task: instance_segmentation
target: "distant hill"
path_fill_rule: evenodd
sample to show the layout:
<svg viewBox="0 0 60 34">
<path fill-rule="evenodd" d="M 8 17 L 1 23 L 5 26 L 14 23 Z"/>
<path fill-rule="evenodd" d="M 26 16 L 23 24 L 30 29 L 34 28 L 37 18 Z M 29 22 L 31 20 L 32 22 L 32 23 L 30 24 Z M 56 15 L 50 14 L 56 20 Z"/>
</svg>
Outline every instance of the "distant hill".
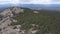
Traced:
<svg viewBox="0 0 60 34">
<path fill-rule="evenodd" d="M 34 10 L 36 10 L 40 12 L 41 13 L 43 13 L 54 14 L 54 15 L 59 14 L 60 16 L 60 10 L 57 10 L 57 7 L 56 10 L 52 9 L 45 8 L 47 9 L 43 8 L 30 8 L 26 7 L 14 6 L 12 6 L 8 7 L 10 6 L 2 8 L 1 7 L 0 12 L 1 12 L 8 8 L 10 8 L 10 9 L 14 7 L 21 8 L 25 10 L 27 9 L 29 12 L 29 9 Z"/>
<path fill-rule="evenodd" d="M 18 5 L 10 4 L 3 4 L 5 5 L 0 5 L 0 11 L 1 11 L 6 8 L 9 7 L 15 6 L 28 8 L 37 8 L 48 9 L 59 10 L 60 10 L 60 4 L 44 4 L 46 5 L 42 4 L 16 4 Z"/>
<path fill-rule="evenodd" d="M 45 4 L 47 5 L 41 4 L 21 4 L 18 6 L 23 7 L 34 8 L 45 8 L 56 9 L 60 9 L 60 4 Z"/>
</svg>

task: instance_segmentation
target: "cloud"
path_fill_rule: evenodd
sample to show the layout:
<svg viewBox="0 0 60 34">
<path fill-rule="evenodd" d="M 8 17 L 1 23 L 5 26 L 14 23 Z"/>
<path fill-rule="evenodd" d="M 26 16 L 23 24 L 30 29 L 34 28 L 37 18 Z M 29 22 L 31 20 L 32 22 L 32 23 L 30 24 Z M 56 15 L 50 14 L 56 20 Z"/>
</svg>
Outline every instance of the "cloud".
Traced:
<svg viewBox="0 0 60 34">
<path fill-rule="evenodd" d="M 29 2 L 33 0 L 31 0 L 19 0 L 22 2 Z"/>
<path fill-rule="evenodd" d="M 13 4 L 60 4 L 60 0 L 0 0 L 0 4 L 10 4 L 8 3 Z"/>
<path fill-rule="evenodd" d="M 60 0 L 51 0 L 52 4 L 60 4 Z"/>
<path fill-rule="evenodd" d="M 25 0 L 24 1 L 22 0 L 21 1 L 20 3 L 23 4 L 60 4 L 60 0 L 27 0 L 29 1 Z"/>
<path fill-rule="evenodd" d="M 21 1 L 22 4 L 50 4 L 52 2 L 49 0 L 30 0 L 29 2 L 25 2 Z M 26 1 L 27 0 L 25 0 L 25 1 Z"/>
<path fill-rule="evenodd" d="M 60 1 L 60 0 L 51 0 L 54 1 Z"/>
<path fill-rule="evenodd" d="M 0 0 L 0 4 L 10 4 L 8 3 L 15 4 L 20 3 L 20 1 L 18 0 Z"/>
</svg>

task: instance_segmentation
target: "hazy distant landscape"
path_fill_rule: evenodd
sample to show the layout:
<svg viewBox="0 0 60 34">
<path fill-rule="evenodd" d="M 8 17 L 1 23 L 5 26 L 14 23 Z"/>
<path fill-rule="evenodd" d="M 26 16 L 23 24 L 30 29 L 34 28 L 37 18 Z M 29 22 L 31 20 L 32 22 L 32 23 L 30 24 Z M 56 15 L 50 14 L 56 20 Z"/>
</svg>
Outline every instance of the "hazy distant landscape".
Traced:
<svg viewBox="0 0 60 34">
<path fill-rule="evenodd" d="M 45 4 L 47 5 L 41 4 L 16 4 L 18 5 L 14 4 L 15 5 L 11 4 L 3 4 L 5 5 L 0 5 L 0 10 L 4 9 L 5 8 L 15 6 L 28 8 L 38 8 L 47 9 L 51 10 L 49 9 L 54 10 L 60 10 L 60 4 Z"/>
</svg>

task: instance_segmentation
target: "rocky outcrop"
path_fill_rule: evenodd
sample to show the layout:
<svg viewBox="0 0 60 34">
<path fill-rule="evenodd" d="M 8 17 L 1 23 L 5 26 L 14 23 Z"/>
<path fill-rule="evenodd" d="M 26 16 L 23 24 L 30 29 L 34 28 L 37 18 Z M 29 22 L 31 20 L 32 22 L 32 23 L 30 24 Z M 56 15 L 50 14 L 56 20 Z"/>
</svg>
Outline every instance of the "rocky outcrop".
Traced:
<svg viewBox="0 0 60 34">
<path fill-rule="evenodd" d="M 19 34 L 19 32 L 20 30 L 16 28 L 16 29 L 11 28 L 9 25 L 14 22 L 17 22 L 17 20 L 13 19 L 15 15 L 13 13 L 17 14 L 18 13 L 23 12 L 23 9 L 22 9 L 15 7 L 11 9 L 11 8 L 6 9 L 2 12 L 0 13 L 3 17 L 1 21 L 0 19 L 0 29 L 1 29 L 0 33 L 3 34 Z"/>
</svg>

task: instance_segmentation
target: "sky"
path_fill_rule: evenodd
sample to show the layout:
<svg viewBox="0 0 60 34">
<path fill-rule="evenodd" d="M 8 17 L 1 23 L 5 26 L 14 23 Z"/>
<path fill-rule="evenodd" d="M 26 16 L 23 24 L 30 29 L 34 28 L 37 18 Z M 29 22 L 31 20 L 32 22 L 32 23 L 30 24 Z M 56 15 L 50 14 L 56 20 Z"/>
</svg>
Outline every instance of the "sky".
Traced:
<svg viewBox="0 0 60 34">
<path fill-rule="evenodd" d="M 60 0 L 0 0 L 0 4 L 60 4 Z"/>
</svg>

